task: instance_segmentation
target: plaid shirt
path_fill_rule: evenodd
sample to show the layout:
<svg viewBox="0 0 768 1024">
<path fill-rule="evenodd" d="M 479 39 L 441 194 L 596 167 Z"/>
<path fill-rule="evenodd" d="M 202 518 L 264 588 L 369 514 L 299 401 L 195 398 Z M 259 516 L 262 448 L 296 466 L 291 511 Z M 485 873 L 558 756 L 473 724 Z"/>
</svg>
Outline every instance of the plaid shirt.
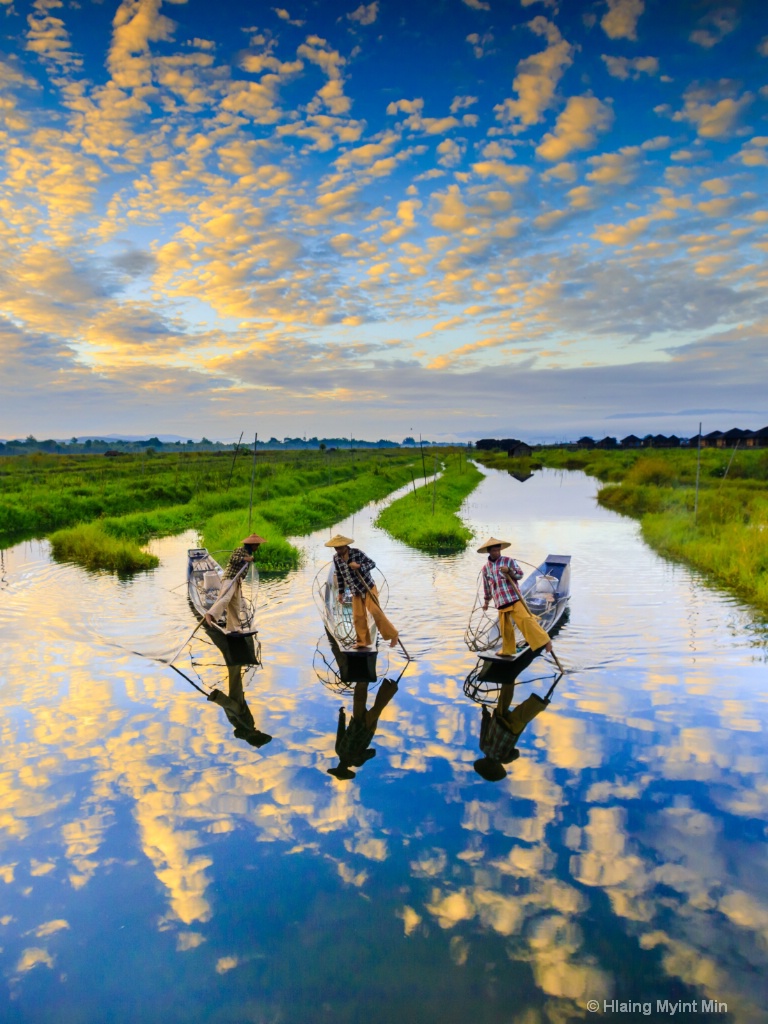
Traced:
<svg viewBox="0 0 768 1024">
<path fill-rule="evenodd" d="M 233 579 L 252 556 L 245 547 L 241 546 L 233 551 L 223 574 L 223 579 Z"/>
<path fill-rule="evenodd" d="M 512 732 L 509 726 L 500 719 L 495 712 L 491 714 L 483 706 L 479 746 L 482 753 L 493 760 L 503 763 L 508 763 L 515 759 L 516 746 L 519 735 Z"/>
<path fill-rule="evenodd" d="M 333 559 L 340 595 L 349 590 L 352 594 L 363 595 L 367 593 L 367 588 L 373 588 L 375 584 L 370 571 L 375 567 L 375 563 L 359 549 L 350 548 L 348 552 L 348 563 L 337 553 Z M 349 567 L 349 561 L 358 563 L 360 568 L 356 571 Z M 365 585 L 360 580 L 361 575 Z"/>
<path fill-rule="evenodd" d="M 488 558 L 482 569 L 482 578 L 485 602 L 492 598 L 496 609 L 515 603 L 519 598 L 508 579 L 500 570 L 504 568 L 509 569 L 513 577 L 517 580 L 521 579 L 524 574 L 518 563 L 512 558 L 501 555 L 495 562 Z"/>
</svg>

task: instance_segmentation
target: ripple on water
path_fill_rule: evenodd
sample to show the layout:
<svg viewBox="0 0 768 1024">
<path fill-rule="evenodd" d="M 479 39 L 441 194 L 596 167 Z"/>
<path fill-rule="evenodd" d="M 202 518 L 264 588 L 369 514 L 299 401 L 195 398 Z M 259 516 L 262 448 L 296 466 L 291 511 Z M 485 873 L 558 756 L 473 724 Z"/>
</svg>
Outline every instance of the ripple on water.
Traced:
<svg viewBox="0 0 768 1024">
<path fill-rule="evenodd" d="M 346 782 L 330 776 L 340 704 L 351 710 L 349 697 L 322 686 L 311 666 L 321 627 L 310 584 L 328 555 L 326 530 L 301 539 L 305 560 L 298 571 L 263 580 L 259 618 L 265 668 L 242 675 L 251 728 L 149 658 L 169 657 L 196 624 L 182 585 L 193 534 L 153 542 L 160 568 L 125 581 L 48 562 L 44 547 L 7 552 L 2 606 L 4 678 L 0 691 L 4 769 L 0 798 L 4 911 L 0 961 L 21 1019 L 103 1021 L 117 1006 L 162 1005 L 170 1020 L 315 1019 L 318 1011 L 349 1020 L 370 1000 L 372 980 L 388 996 L 382 1014 L 410 1020 L 423 1003 L 433 1019 L 529 1017 L 583 1018 L 585 994 L 631 993 L 640 976 L 660 999 L 726 999 L 737 1022 L 759 1021 L 768 996 L 765 945 L 765 831 L 768 824 L 764 623 L 684 569 L 659 559 L 640 541 L 635 524 L 594 506 L 592 482 L 577 474 L 538 474 L 524 485 L 492 471 L 464 508 L 477 537 L 508 535 L 516 555 L 536 565 L 550 552 L 573 555 L 572 611 L 554 646 L 569 672 L 518 741 L 519 757 L 495 785 L 475 773 L 482 713 L 461 691 L 475 660 L 462 643 L 482 558 L 473 550 L 448 558 L 414 553 L 373 526 L 374 508 L 336 525 L 374 558 L 390 581 L 389 615 L 418 659 L 383 712 L 373 742 L 377 754 Z M 546 693 L 553 667 L 536 661 L 525 693 Z M 239 682 L 198 666 L 208 688 Z M 375 977 L 350 954 L 349 936 L 375 966 Z M 127 964 L 126 971 L 93 971 L 93 964 Z M 381 654 L 382 673 L 401 664 Z"/>
</svg>

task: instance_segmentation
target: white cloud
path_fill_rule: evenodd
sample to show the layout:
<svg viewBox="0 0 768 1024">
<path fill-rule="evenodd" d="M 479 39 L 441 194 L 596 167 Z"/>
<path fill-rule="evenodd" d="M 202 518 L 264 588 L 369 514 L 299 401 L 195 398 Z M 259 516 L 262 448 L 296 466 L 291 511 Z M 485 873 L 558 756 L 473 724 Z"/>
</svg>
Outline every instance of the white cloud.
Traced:
<svg viewBox="0 0 768 1024">
<path fill-rule="evenodd" d="M 722 81 L 715 87 L 694 85 L 688 88 L 684 95 L 685 104 L 683 110 L 672 114 L 673 121 L 684 121 L 694 125 L 699 136 L 706 139 L 722 139 L 732 135 L 738 126 L 743 113 L 751 104 L 754 98 L 752 94 L 747 92 L 738 97 L 735 83 Z"/>
<path fill-rule="evenodd" d="M 553 103 L 557 86 L 564 72 L 573 62 L 573 47 L 563 38 L 555 25 L 540 15 L 529 23 L 529 28 L 538 35 L 546 37 L 548 44 L 546 49 L 520 61 L 517 66 L 517 73 L 512 86 L 519 96 L 516 100 L 508 99 L 494 108 L 498 119 L 505 123 L 518 123 L 525 127 L 540 123 L 545 112 Z"/>
<path fill-rule="evenodd" d="M 590 149 L 594 144 L 598 133 L 606 131 L 613 122 L 613 110 L 594 96 L 572 96 L 568 101 L 565 110 L 558 116 L 554 131 L 545 134 L 536 151 L 537 155 L 543 159 L 554 162 L 562 160 L 576 150 Z"/>
<path fill-rule="evenodd" d="M 636 40 L 637 23 L 645 8 L 644 0 L 606 0 L 608 9 L 601 19 L 601 26 L 608 37 L 613 39 L 624 38 L 632 40 Z"/>
<path fill-rule="evenodd" d="M 611 76 L 624 80 L 631 78 L 638 80 L 643 73 L 653 76 L 657 75 L 659 71 L 659 63 L 656 57 L 642 57 L 630 58 L 601 55 L 601 58 L 606 65 L 607 70 Z"/>
<path fill-rule="evenodd" d="M 642 151 L 640 147 L 625 147 L 617 152 L 591 157 L 587 161 L 594 169 L 586 175 L 588 180 L 600 185 L 617 184 L 626 185 L 634 181 L 639 173 Z"/>
<path fill-rule="evenodd" d="M 723 6 L 708 13 L 699 20 L 699 28 L 691 32 L 689 37 L 691 41 L 704 48 L 709 49 L 715 46 L 727 35 L 735 30 L 739 21 L 736 9 L 730 6 Z"/>
<path fill-rule="evenodd" d="M 375 23 L 377 19 L 379 6 L 378 0 L 373 0 L 375 1 L 367 5 L 361 5 L 352 12 L 346 15 L 347 19 L 354 21 L 362 25 L 369 25 Z"/>
</svg>

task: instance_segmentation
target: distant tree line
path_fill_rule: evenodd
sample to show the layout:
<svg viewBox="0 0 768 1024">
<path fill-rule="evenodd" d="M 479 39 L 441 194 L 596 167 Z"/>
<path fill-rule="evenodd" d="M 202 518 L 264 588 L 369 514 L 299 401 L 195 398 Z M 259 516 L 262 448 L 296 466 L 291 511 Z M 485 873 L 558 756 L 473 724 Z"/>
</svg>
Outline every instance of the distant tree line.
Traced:
<svg viewBox="0 0 768 1024">
<path fill-rule="evenodd" d="M 39 452 L 58 454 L 111 454 L 151 452 L 198 451 L 231 451 L 237 446 L 232 442 L 212 441 L 204 436 L 198 442 L 191 439 L 162 442 L 157 436 L 136 440 L 109 439 L 92 437 L 84 438 L 73 437 L 69 440 L 55 439 L 40 440 L 29 434 L 25 439 L 0 441 L 0 455 L 21 455 Z M 412 437 L 405 437 L 401 443 L 386 439 L 371 441 L 349 437 L 284 437 L 281 441 L 272 436 L 268 441 L 258 440 L 257 445 L 258 450 L 315 450 L 393 448 L 404 446 L 418 447 L 419 443 Z M 243 452 L 253 451 L 253 442 L 238 444 Z M 424 440 L 423 444 L 426 448 L 440 443 Z"/>
</svg>

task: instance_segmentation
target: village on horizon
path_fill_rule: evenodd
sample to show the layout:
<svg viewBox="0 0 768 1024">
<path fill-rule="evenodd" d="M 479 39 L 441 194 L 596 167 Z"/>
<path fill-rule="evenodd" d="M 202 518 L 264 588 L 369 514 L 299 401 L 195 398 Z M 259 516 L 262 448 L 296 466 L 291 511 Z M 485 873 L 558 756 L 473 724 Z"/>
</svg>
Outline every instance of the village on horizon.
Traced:
<svg viewBox="0 0 768 1024">
<path fill-rule="evenodd" d="M 503 450 L 516 457 L 526 457 L 543 448 L 623 450 L 646 448 L 768 448 L 768 425 L 756 430 L 734 428 L 724 431 L 716 430 L 686 438 L 675 435 L 651 434 L 640 437 L 632 433 L 620 439 L 613 436 L 606 436 L 598 440 L 584 434 L 575 441 L 561 441 L 547 444 L 529 443 L 517 438 L 481 438 L 475 441 L 438 441 L 406 436 L 401 442 L 385 439 L 373 441 L 351 437 L 286 437 L 281 441 L 274 437 L 266 441 L 256 440 L 256 450 L 321 450 L 389 448 L 450 447 L 484 450 Z M 52 454 L 89 454 L 116 455 L 146 451 L 158 452 L 187 451 L 254 451 L 253 443 L 213 441 L 204 436 L 198 441 L 173 435 L 131 436 L 111 434 L 73 436 L 70 440 L 53 439 L 39 440 L 31 434 L 24 439 L 0 440 L 0 455 L 12 456 L 41 452 Z"/>
</svg>

